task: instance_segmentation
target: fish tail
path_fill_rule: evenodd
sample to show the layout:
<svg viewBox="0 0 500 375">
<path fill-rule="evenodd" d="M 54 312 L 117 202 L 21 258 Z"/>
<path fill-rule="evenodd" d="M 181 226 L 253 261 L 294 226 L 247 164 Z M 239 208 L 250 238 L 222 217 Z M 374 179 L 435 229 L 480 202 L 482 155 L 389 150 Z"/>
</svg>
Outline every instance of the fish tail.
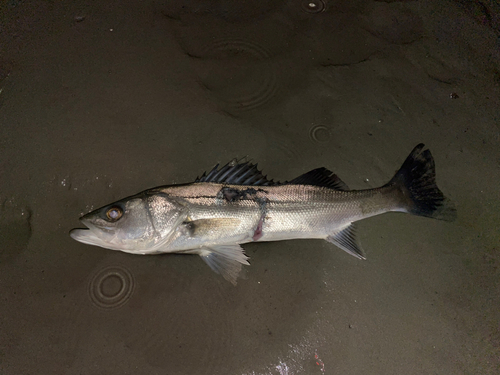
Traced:
<svg viewBox="0 0 500 375">
<path fill-rule="evenodd" d="M 404 194 L 402 210 L 415 215 L 429 217 L 441 220 L 452 221 L 456 218 L 456 210 L 453 202 L 446 198 L 436 185 L 435 176 L 435 163 L 430 151 L 424 148 L 424 144 L 419 144 L 413 150 L 407 158 L 399 170 L 386 186 L 396 187 Z"/>
</svg>

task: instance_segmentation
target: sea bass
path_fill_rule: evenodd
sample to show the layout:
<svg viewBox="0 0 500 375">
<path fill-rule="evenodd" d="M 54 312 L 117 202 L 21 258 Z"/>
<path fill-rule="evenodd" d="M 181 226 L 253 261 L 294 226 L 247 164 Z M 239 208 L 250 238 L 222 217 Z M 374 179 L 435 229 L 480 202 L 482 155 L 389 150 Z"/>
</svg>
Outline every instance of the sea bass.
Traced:
<svg viewBox="0 0 500 375">
<path fill-rule="evenodd" d="M 448 200 L 438 188 L 435 181 L 435 164 L 430 152 L 420 143 L 410 154 L 394 177 L 382 187 L 364 190 L 350 190 L 340 178 L 325 168 L 318 168 L 287 182 L 280 183 L 268 179 L 251 162 L 231 162 L 219 169 L 218 165 L 189 184 L 156 187 L 126 198 L 86 214 L 79 219 L 89 229 L 74 229 L 69 233 L 73 239 L 83 243 L 135 254 L 151 254 L 170 253 L 197 254 L 215 271 L 235 285 L 243 264 L 248 265 L 248 258 L 240 245 L 244 243 L 296 239 L 325 239 L 357 258 L 365 259 L 365 255 L 356 239 L 356 221 L 391 211 L 404 212 L 416 215 L 451 221 L 456 217 L 456 211 L 452 202 Z"/>
</svg>

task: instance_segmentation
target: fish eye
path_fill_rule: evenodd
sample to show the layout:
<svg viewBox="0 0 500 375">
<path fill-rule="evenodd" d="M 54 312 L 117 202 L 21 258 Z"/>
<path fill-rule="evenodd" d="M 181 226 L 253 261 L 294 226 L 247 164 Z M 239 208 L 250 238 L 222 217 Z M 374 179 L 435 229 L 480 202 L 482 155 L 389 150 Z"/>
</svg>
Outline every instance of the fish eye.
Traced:
<svg viewBox="0 0 500 375">
<path fill-rule="evenodd" d="M 121 218 L 123 214 L 123 210 L 121 208 L 117 207 L 112 207 L 106 211 L 106 215 L 109 220 L 112 221 L 116 221 Z"/>
</svg>

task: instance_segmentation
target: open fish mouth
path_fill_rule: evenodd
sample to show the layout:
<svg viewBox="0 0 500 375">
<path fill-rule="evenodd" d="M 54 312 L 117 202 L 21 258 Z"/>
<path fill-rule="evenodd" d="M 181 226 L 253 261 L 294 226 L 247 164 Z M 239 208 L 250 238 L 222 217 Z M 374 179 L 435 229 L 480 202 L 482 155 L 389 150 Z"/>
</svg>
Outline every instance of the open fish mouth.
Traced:
<svg viewBox="0 0 500 375">
<path fill-rule="evenodd" d="M 83 225 L 88 228 L 77 228 L 70 231 L 70 236 L 77 241 L 86 244 L 98 246 L 102 247 L 105 246 L 109 246 L 110 244 L 102 238 L 102 234 L 108 232 L 107 228 L 98 228 L 101 230 L 96 230 L 97 228 L 85 219 L 85 216 L 79 219 Z M 99 233 L 100 235 L 96 234 Z"/>
</svg>

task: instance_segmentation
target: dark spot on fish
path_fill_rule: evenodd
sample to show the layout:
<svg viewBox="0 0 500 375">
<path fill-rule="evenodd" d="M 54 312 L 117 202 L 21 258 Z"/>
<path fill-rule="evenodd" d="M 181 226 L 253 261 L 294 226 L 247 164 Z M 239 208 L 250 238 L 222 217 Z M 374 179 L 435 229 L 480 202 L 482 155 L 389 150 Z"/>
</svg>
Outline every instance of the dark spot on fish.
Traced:
<svg viewBox="0 0 500 375">
<path fill-rule="evenodd" d="M 252 236 L 253 241 L 257 241 L 263 236 L 262 232 L 262 228 L 264 220 L 264 216 L 261 216 L 261 217 L 258 223 L 257 227 L 254 232 L 253 237 Z"/>
<path fill-rule="evenodd" d="M 186 222 L 183 222 L 182 225 L 181 230 L 187 235 L 193 237 L 196 229 L 196 225 L 192 222 L 188 222 L 190 221 Z"/>
<path fill-rule="evenodd" d="M 258 241 L 263 235 L 263 225 L 264 221 L 267 217 L 267 205 L 269 201 L 266 197 L 259 197 L 256 195 L 260 192 L 261 193 L 268 193 L 262 189 L 250 188 L 252 187 L 240 189 L 232 187 L 223 187 L 217 194 L 217 199 L 222 200 L 231 203 L 236 202 L 242 200 L 252 200 L 258 204 L 261 212 L 261 215 L 258 222 L 253 234 L 252 239 L 254 241 Z"/>
<path fill-rule="evenodd" d="M 233 202 L 239 200 L 243 196 L 242 192 L 236 189 L 228 188 L 222 188 L 220 192 L 222 196 L 225 200 L 229 202 Z"/>
<path fill-rule="evenodd" d="M 265 219 L 267 219 L 267 207 L 268 199 L 266 198 L 258 198 L 254 200 L 258 203 L 259 203 L 261 212 L 261 216 L 258 223 L 253 235 L 252 240 L 254 241 L 258 241 L 263 235 L 263 224 Z"/>
<path fill-rule="evenodd" d="M 252 188 L 240 189 L 228 187 L 223 187 L 217 195 L 217 199 L 223 199 L 228 202 L 235 202 L 240 200 L 249 199 L 255 199 L 258 192 L 265 192 L 265 190 Z"/>
<path fill-rule="evenodd" d="M 194 224 L 193 222 L 184 222 L 183 224 L 185 225 L 186 229 L 191 230 L 193 230 L 195 225 Z"/>
</svg>

